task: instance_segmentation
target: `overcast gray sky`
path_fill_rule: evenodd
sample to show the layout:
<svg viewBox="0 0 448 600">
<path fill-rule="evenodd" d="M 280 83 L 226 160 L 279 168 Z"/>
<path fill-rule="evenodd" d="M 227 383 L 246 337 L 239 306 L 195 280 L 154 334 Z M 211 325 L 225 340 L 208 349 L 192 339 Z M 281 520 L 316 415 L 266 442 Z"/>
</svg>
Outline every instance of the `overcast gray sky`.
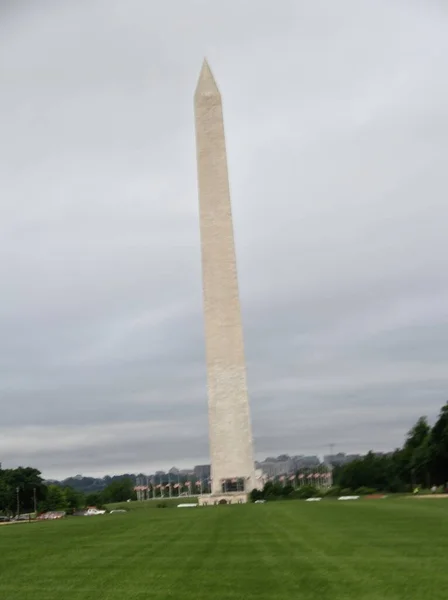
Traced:
<svg viewBox="0 0 448 600">
<path fill-rule="evenodd" d="M 216 0 L 58 0 L 0 0 L 0 279 L 0 459 L 6 467 L 32 463 L 47 476 L 136 472 L 208 462 L 207 418 L 193 109 L 193 94 L 204 54 L 208 57 L 223 96 L 253 424 L 257 458 L 278 453 L 326 453 L 331 442 L 341 451 L 395 448 L 420 414 L 433 418 L 448 397 L 448 216 L 446 159 L 448 147 L 448 8 L 442 0 Z"/>
</svg>

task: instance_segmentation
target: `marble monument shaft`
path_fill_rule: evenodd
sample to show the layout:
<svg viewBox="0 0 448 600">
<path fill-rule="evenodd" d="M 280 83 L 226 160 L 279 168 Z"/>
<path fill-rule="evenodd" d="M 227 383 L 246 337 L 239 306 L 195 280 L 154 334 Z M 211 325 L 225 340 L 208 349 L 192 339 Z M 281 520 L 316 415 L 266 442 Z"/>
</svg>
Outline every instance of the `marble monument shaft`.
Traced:
<svg viewBox="0 0 448 600">
<path fill-rule="evenodd" d="M 222 480 L 245 479 L 245 491 L 255 488 L 253 447 L 246 377 L 246 371 L 231 208 L 223 117 L 221 96 L 208 64 L 204 61 L 194 98 L 196 134 L 200 219 L 204 311 L 208 392 L 209 432 L 211 459 L 212 493 L 222 493 Z"/>
</svg>

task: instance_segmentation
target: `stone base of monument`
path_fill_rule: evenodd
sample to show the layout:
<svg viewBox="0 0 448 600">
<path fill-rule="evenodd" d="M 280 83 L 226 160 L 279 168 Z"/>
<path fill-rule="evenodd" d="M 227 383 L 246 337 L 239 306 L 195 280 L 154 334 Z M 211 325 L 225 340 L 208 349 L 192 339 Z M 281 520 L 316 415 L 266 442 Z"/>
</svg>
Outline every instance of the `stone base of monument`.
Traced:
<svg viewBox="0 0 448 600">
<path fill-rule="evenodd" d="M 248 494 L 244 492 L 227 492 L 227 493 L 204 495 L 198 496 L 198 502 L 199 506 L 212 506 L 228 504 L 244 504 L 248 502 Z"/>
</svg>

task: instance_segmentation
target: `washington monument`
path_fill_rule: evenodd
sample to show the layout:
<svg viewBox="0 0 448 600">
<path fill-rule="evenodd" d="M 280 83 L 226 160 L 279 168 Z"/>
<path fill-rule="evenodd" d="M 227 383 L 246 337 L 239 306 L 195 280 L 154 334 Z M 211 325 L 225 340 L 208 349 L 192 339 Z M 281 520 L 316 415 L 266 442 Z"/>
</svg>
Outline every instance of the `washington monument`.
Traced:
<svg viewBox="0 0 448 600">
<path fill-rule="evenodd" d="M 235 482 L 244 483 L 244 491 L 250 492 L 255 486 L 253 446 L 246 376 L 246 371 L 231 208 L 221 94 L 206 60 L 204 61 L 194 97 L 197 155 L 204 311 L 208 393 L 209 431 L 211 462 L 212 494 L 218 494 L 234 488 Z"/>
</svg>

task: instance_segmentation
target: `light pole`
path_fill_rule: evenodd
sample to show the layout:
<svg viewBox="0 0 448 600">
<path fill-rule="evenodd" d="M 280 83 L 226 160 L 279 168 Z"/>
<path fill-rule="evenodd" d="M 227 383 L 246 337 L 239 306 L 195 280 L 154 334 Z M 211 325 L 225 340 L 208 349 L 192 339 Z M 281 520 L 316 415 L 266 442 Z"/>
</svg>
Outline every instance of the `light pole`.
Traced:
<svg viewBox="0 0 448 600">
<path fill-rule="evenodd" d="M 35 516 L 37 516 L 37 502 L 36 489 L 34 486 L 33 491 L 34 509 Z"/>
<path fill-rule="evenodd" d="M 20 489 L 18 485 L 16 489 L 17 497 L 17 517 L 19 516 L 20 512 Z"/>
</svg>

